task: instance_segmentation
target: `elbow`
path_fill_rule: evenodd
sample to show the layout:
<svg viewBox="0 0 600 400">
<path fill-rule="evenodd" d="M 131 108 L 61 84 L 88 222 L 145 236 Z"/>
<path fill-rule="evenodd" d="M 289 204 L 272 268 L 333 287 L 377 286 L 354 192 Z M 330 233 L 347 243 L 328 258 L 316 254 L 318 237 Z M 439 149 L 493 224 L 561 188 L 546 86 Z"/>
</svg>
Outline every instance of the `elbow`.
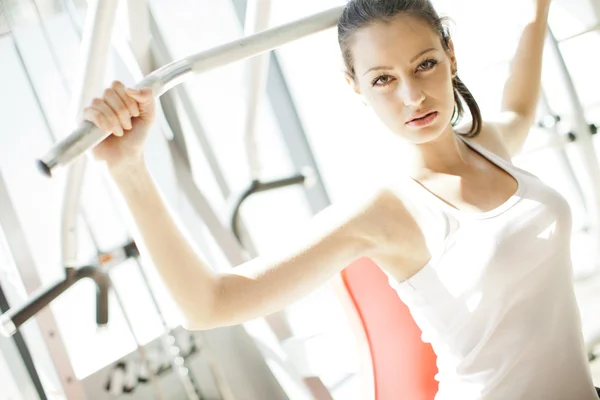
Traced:
<svg viewBox="0 0 600 400">
<path fill-rule="evenodd" d="M 205 295 L 200 297 L 200 299 L 192 301 L 190 305 L 182 312 L 183 315 L 181 325 L 185 330 L 192 331 L 200 331 L 213 329 L 222 326 L 219 322 L 217 316 L 219 315 L 218 308 L 221 279 L 217 276 L 206 292 Z M 202 302 L 205 304 L 198 304 L 198 302 Z"/>
<path fill-rule="evenodd" d="M 219 327 L 212 323 L 209 319 L 203 318 L 199 318 L 196 316 L 184 316 L 183 320 L 181 324 L 182 328 L 188 331 L 204 331 Z"/>
</svg>

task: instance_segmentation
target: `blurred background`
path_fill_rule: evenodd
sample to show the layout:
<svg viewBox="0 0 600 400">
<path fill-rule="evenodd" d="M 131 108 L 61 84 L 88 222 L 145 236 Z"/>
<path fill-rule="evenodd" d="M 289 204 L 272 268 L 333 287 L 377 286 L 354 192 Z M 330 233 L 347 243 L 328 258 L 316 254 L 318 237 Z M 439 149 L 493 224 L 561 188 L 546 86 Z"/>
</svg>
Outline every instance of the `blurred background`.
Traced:
<svg viewBox="0 0 600 400">
<path fill-rule="evenodd" d="M 80 280 L 19 328 L 19 335 L 0 339 L 0 399 L 60 399 L 157 398 L 192 398 L 221 399 L 240 376 L 229 371 L 255 369 L 269 387 L 280 384 L 285 394 L 271 395 L 254 388 L 238 399 L 362 399 L 357 333 L 335 289 L 329 284 L 286 309 L 284 319 L 251 321 L 238 329 L 189 334 L 180 328 L 180 315 L 148 259 L 125 252 L 132 236 L 127 213 L 102 168 L 90 161 L 85 171 L 77 220 L 77 258 L 81 265 L 102 266 L 110 276 L 109 323 L 99 328 L 96 322 L 96 286 L 92 280 Z M 191 78 L 160 99 L 164 115 L 151 134 L 147 149 L 149 165 L 166 198 L 207 260 L 219 268 L 228 269 L 236 260 L 279 249 L 314 214 L 328 205 L 365 192 L 382 176 L 390 175 L 404 151 L 346 84 L 335 29 L 329 29 L 284 45 L 271 53 L 265 93 L 256 110 L 256 140 L 262 180 L 292 176 L 308 169 L 316 182 L 259 193 L 248 198 L 240 209 L 242 246 L 220 236 L 224 226 L 228 233 L 231 198 L 251 182 L 244 139 L 248 81 L 246 62 L 236 62 Z M 0 304 L 3 312 L 26 303 L 35 292 L 64 279 L 61 227 L 67 175 L 64 171 L 49 180 L 36 169 L 35 160 L 73 129 L 74 93 L 79 93 L 84 56 L 82 38 L 96 15 L 116 5 L 113 30 L 105 33 L 111 43 L 105 63 L 102 87 L 117 79 L 133 86 L 137 72 L 145 74 L 167 63 L 242 38 L 248 10 L 255 2 L 243 0 L 125 0 L 118 1 L 50 0 L 0 0 Z M 600 144 L 594 124 L 600 124 L 600 34 L 600 0 L 554 0 L 552 7 L 538 122 L 516 163 L 560 191 L 571 204 L 574 216 L 573 239 L 574 275 L 595 382 L 600 385 L 600 371 L 593 354 L 600 331 L 600 301 L 598 197 L 600 183 L 593 169 Z M 478 101 L 485 118 L 492 118 L 500 109 L 500 95 L 530 4 L 523 0 L 434 0 L 440 14 L 450 17 L 460 76 Z M 268 27 L 279 26 L 345 4 L 344 0 L 270 0 Z M 316 395 L 314 383 L 328 393 Z M 222 223 L 207 222 L 209 213 Z M 248 377 L 247 387 L 259 383 Z"/>
</svg>

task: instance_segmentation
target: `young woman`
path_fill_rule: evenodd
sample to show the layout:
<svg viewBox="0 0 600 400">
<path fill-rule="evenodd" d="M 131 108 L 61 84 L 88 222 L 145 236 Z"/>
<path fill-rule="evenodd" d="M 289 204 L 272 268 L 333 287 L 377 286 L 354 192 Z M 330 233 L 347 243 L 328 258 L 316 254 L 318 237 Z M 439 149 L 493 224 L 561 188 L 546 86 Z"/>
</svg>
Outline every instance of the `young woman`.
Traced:
<svg viewBox="0 0 600 400">
<path fill-rule="evenodd" d="M 217 273 L 197 254 L 165 204 L 144 163 L 143 145 L 155 117 L 153 95 L 147 90 L 132 90 L 117 81 L 85 110 L 85 118 L 112 135 L 95 149 L 96 158 L 105 161 L 133 216 L 146 249 L 186 319 L 187 329 L 203 329 L 236 324 L 277 311 L 318 288 L 358 257 L 370 257 L 389 275 L 390 281 L 411 312 L 438 356 L 439 399 L 523 399 L 590 400 L 598 397 L 591 378 L 582 338 L 580 317 L 574 293 L 570 255 L 571 213 L 565 198 L 534 176 L 512 165 L 511 159 L 520 149 L 533 122 L 540 85 L 542 56 L 550 0 L 535 0 L 535 16 L 524 30 L 502 98 L 503 116 L 501 122 L 484 122 L 473 96 L 458 77 L 453 44 L 442 21 L 428 0 L 350 0 L 338 22 L 339 42 L 347 68 L 346 79 L 356 93 L 360 94 L 387 126 L 412 149 L 412 166 L 409 171 L 397 171 L 397 181 L 358 202 L 333 205 L 315 217 L 309 231 L 283 252 L 254 259 L 226 273 Z M 463 103 L 469 108 L 472 122 L 464 129 L 454 128 L 463 111 Z"/>
</svg>

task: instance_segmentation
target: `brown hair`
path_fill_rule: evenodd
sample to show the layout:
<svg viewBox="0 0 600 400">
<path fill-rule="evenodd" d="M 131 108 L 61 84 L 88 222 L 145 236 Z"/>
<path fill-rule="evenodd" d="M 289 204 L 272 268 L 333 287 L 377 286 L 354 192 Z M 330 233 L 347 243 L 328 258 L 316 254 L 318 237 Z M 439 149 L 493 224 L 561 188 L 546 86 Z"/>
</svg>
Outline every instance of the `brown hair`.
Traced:
<svg viewBox="0 0 600 400">
<path fill-rule="evenodd" d="M 379 21 L 388 22 L 401 13 L 406 13 L 425 20 L 439 36 L 445 52 L 450 53 L 450 37 L 445 17 L 441 19 L 429 0 L 350 0 L 344 9 L 338 23 L 338 40 L 347 71 L 353 78 L 355 74 L 352 55 L 350 48 L 350 40 L 354 32 L 366 24 Z M 452 125 L 456 126 L 465 113 L 463 102 L 468 106 L 472 119 L 472 125 L 469 131 L 461 134 L 470 138 L 476 137 L 481 132 L 482 118 L 480 109 L 472 94 L 459 77 L 455 75 L 452 80 L 454 91 L 455 107 L 452 119 Z"/>
</svg>

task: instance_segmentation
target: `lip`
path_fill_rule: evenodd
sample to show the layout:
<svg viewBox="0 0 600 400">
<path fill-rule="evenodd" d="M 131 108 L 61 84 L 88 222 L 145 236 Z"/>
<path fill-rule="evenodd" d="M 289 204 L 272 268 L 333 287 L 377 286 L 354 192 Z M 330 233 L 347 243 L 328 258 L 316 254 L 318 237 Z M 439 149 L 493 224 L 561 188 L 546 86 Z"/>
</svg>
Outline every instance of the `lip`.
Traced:
<svg viewBox="0 0 600 400">
<path fill-rule="evenodd" d="M 435 111 L 431 111 L 422 113 L 410 120 L 406 122 L 406 125 L 414 127 L 422 127 L 427 126 L 433 123 L 438 117 L 439 113 Z"/>
<path fill-rule="evenodd" d="M 407 121 L 407 123 L 411 122 L 415 120 L 420 119 L 436 111 L 432 110 L 429 110 L 431 111 L 428 111 L 413 115 L 410 120 Z"/>
</svg>

